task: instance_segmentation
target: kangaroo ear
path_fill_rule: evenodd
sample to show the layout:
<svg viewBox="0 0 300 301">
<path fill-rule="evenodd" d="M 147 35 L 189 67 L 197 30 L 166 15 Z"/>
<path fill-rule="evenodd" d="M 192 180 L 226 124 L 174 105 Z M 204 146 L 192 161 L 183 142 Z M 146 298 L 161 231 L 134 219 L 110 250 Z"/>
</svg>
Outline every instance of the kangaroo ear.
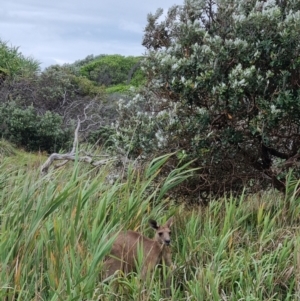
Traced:
<svg viewBox="0 0 300 301">
<path fill-rule="evenodd" d="M 171 227 L 174 221 L 173 217 L 169 218 L 165 225 L 166 226 L 169 228 Z"/>
<path fill-rule="evenodd" d="M 149 224 L 153 229 L 157 230 L 159 227 L 159 226 L 155 220 L 151 219 L 149 220 Z"/>
</svg>

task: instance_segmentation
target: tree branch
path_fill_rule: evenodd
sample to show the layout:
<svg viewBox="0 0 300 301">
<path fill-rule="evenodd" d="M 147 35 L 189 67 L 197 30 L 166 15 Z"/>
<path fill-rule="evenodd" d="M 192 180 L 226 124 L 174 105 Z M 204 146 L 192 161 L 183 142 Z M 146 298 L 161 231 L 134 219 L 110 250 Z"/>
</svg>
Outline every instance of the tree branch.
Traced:
<svg viewBox="0 0 300 301">
<path fill-rule="evenodd" d="M 41 174 L 42 176 L 46 175 L 52 163 L 57 160 L 63 160 L 63 162 L 59 163 L 54 166 L 55 169 L 63 166 L 70 161 L 75 161 L 77 157 L 77 159 L 81 162 L 85 162 L 90 164 L 95 167 L 98 166 L 106 164 L 115 160 L 116 158 L 114 157 L 96 161 L 93 159 L 93 155 L 76 156 L 76 150 L 78 146 L 78 135 L 81 123 L 85 121 L 80 121 L 79 117 L 78 120 L 77 126 L 74 133 L 74 138 L 72 150 L 68 153 L 64 154 L 60 154 L 56 153 L 51 154 L 44 164 L 41 167 Z"/>
</svg>

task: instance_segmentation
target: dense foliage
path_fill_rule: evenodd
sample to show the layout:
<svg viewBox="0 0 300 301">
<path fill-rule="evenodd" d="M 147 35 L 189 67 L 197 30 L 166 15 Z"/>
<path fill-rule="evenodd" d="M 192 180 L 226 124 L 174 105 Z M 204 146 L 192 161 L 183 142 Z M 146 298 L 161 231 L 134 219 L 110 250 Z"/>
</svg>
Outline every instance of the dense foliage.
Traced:
<svg viewBox="0 0 300 301">
<path fill-rule="evenodd" d="M 117 100 L 123 95 L 126 99 L 130 94 L 130 87 L 139 85 L 145 80 L 140 67 L 140 57 L 124 57 L 120 55 L 100 55 L 96 56 L 90 55 L 71 64 L 66 64 L 62 66 L 56 65 L 51 66 L 40 72 L 38 63 L 32 59 L 23 56 L 16 47 L 8 47 L 6 43 L 0 41 L 0 103 L 2 110 L 9 106 L 19 111 L 25 110 L 39 119 L 48 118 L 47 116 L 60 116 L 59 122 L 55 122 L 56 125 L 60 124 L 60 133 L 69 132 L 79 117 L 82 122 L 81 127 L 81 137 L 93 143 L 104 143 L 112 132 L 110 125 L 116 118 Z M 14 115 L 8 116 L 13 111 L 9 110 L 5 114 L 7 118 L 0 121 L 0 127 L 5 130 L 1 136 L 31 150 L 40 149 L 51 151 L 62 146 L 58 139 L 53 146 L 49 145 L 53 142 L 46 134 L 42 139 L 48 143 L 42 142 L 40 135 L 46 131 L 42 131 L 37 135 L 31 135 L 26 127 L 18 132 L 11 127 L 8 119 L 15 119 Z M 64 145 L 68 145 L 73 136 L 66 136 Z M 33 124 L 38 125 L 38 120 Z M 56 138 L 57 133 L 52 133 Z"/>
<path fill-rule="evenodd" d="M 19 52 L 17 47 L 9 47 L 8 44 L 0 39 L 0 86 L 7 76 L 11 77 L 24 76 L 24 75 L 29 76 L 39 71 L 39 64 L 35 59 L 25 57 Z"/>
<path fill-rule="evenodd" d="M 78 117 L 83 121 L 82 125 L 83 137 L 87 137 L 97 131 L 106 125 L 110 123 L 115 114 L 115 110 L 112 105 L 105 100 L 105 93 L 104 88 L 98 85 L 84 76 L 80 75 L 80 64 L 59 66 L 55 65 L 47 68 L 41 72 L 33 72 L 36 69 L 31 68 L 32 72 L 26 72 L 24 71 L 31 60 L 23 57 L 15 48 L 12 49 L 6 46 L 2 50 L 2 55 L 0 58 L 0 64 L 7 66 L 11 66 L 10 71 L 4 73 L 3 69 L 0 86 L 0 100 L 1 112 L 0 127 L 3 131 L 1 136 L 24 147 L 29 150 L 33 150 L 40 149 L 50 151 L 57 150 L 68 145 L 73 138 L 69 131 L 77 122 Z M 48 123 L 47 130 L 41 123 Z M 102 139 L 100 135 L 97 139 Z M 51 119 L 50 125 L 49 118 Z"/>
<path fill-rule="evenodd" d="M 45 151 L 43 150 L 54 152 L 58 151 L 62 148 L 69 148 L 70 138 L 71 134 L 69 130 L 62 128 L 62 119 L 58 114 L 48 111 L 41 115 L 37 114 L 37 113 L 33 106 L 28 107 L 25 109 L 20 108 L 15 102 L 8 102 L 10 103 L 0 105 L 0 128 L 2 135 L 2 137 L 14 143 L 19 146 L 23 146 L 28 150 L 38 150 Z"/>
<path fill-rule="evenodd" d="M 91 56 L 70 65 L 52 66 L 41 72 L 15 49 L 0 44 L 0 131 L 5 140 L 0 139 L 0 299 L 8 301 L 23 300 L 153 300 L 196 301 L 243 300 L 298 300 L 300 291 L 299 180 L 299 169 L 300 123 L 300 2 L 295 0 L 286 1 L 222 0 L 184 0 L 184 6 L 172 6 L 163 22 L 161 10 L 149 15 L 143 43 L 149 51 L 141 65 L 148 80 L 138 94 L 128 101 L 129 93 L 116 105 L 117 93 L 107 96 L 103 87 L 106 67 L 96 62 L 103 60 L 110 65 L 109 55 Z M 171 245 L 174 265 L 171 270 L 158 267 L 144 281 L 140 281 L 143 253 L 138 253 L 137 272 L 125 277 L 121 272 L 110 279 L 103 280 L 103 263 L 117 232 L 124 229 L 137 230 L 150 237 L 152 233 L 147 227 L 150 217 L 162 222 L 174 216 Z M 74 136 L 69 132 L 79 117 L 83 122 L 81 128 L 93 143 L 109 141 L 109 147 L 124 154 L 124 160 L 114 159 L 99 169 L 86 167 L 80 162 L 51 171 L 42 178 L 36 166 L 41 166 L 45 156 L 26 153 L 13 147 L 7 139 L 30 150 L 56 151 L 67 146 Z M 253 194 L 218 198 L 205 206 L 185 206 L 187 196 L 173 193 L 178 184 L 186 183 L 186 192 L 198 194 L 196 200 L 230 191 L 241 192 L 245 184 L 254 191 L 272 184 L 284 193 L 270 190 Z M 112 65 L 112 74 L 122 81 L 107 88 L 114 92 L 124 91 L 123 71 Z M 171 296 L 166 298 L 160 273 L 171 275 Z M 92 150 L 90 146 L 80 150 L 87 155 Z M 147 159 L 147 163 L 138 160 L 132 161 L 128 157 Z M 165 155 L 148 160 L 161 152 Z M 115 120 L 116 109 L 121 115 Z"/>
<path fill-rule="evenodd" d="M 160 152 L 175 150 L 181 150 L 181 157 L 196 159 L 195 164 L 202 168 L 199 177 L 189 187 L 204 197 L 211 193 L 217 194 L 226 191 L 241 191 L 246 184 L 255 191 L 271 184 L 283 192 L 285 188 L 285 175 L 288 168 L 294 167 L 298 175 L 300 136 L 300 6 L 300 1 L 198 0 L 186 0 L 183 6 L 173 6 L 167 13 L 165 20 L 161 21 L 162 10 L 158 10 L 156 14 L 149 14 L 143 44 L 148 50 L 147 56 L 143 63 L 143 68 L 147 78 L 147 87 L 129 103 L 121 103 L 122 118 L 117 125 L 119 134 L 116 138 L 116 143 L 122 144 L 133 154 Z"/>
<path fill-rule="evenodd" d="M 142 72 L 140 68 L 140 64 L 141 58 L 132 56 L 125 57 L 120 55 L 102 55 L 89 62 L 82 66 L 80 70 L 81 74 L 100 85 L 110 86 L 115 85 L 121 84 L 126 85 L 132 85 L 137 86 L 142 83 L 144 78 Z"/>
</svg>

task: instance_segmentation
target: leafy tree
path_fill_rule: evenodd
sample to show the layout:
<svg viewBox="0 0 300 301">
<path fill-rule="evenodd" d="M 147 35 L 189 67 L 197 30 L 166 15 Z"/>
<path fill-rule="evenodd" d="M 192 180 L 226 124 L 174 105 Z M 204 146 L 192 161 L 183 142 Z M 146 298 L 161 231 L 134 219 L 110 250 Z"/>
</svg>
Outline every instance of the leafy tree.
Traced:
<svg viewBox="0 0 300 301">
<path fill-rule="evenodd" d="M 146 58 L 143 62 L 143 67 L 147 80 L 147 87 L 128 104 L 121 104 L 121 119 L 117 125 L 118 133 L 115 137 L 115 143 L 121 144 L 134 154 L 136 150 L 142 149 L 144 153 L 180 150 L 179 157 L 193 160 L 202 169 L 192 188 L 191 181 L 189 189 L 193 188 L 204 197 L 212 193 L 216 194 L 231 191 L 240 192 L 246 184 L 256 190 L 271 184 L 282 192 L 285 188 L 285 176 L 288 168 L 293 167 L 298 176 L 300 171 L 298 167 L 300 140 L 300 2 L 275 0 L 260 1 L 248 0 L 186 0 L 183 5 L 170 8 L 165 19 L 161 21 L 163 11 L 159 10 L 154 14 L 149 14 L 143 44 L 148 50 Z"/>
</svg>

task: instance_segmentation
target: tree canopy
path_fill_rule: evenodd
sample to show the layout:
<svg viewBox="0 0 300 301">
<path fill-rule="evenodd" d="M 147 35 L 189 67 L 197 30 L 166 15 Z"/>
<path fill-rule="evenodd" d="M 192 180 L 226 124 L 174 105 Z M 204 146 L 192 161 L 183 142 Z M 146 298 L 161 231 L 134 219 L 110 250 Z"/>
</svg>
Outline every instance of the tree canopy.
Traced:
<svg viewBox="0 0 300 301">
<path fill-rule="evenodd" d="M 161 8 L 154 14 L 149 14 L 143 44 L 148 50 L 146 58 L 143 62 L 143 68 L 148 82 L 143 91 L 132 100 L 131 105 L 123 105 L 123 119 L 119 127 L 135 133 L 135 138 L 127 139 L 125 131 L 120 134 L 119 140 L 126 144 L 131 151 L 142 149 L 144 153 L 181 150 L 180 158 L 194 159 L 196 165 L 202 168 L 194 184 L 190 183 L 189 190 L 195 190 L 203 196 L 231 191 L 241 191 L 245 185 L 256 191 L 271 184 L 281 191 L 285 189 L 285 176 L 288 168 L 293 167 L 298 175 L 300 136 L 300 1 L 198 0 L 186 0 L 182 6 L 174 6 L 169 9 L 163 21 Z"/>
</svg>

